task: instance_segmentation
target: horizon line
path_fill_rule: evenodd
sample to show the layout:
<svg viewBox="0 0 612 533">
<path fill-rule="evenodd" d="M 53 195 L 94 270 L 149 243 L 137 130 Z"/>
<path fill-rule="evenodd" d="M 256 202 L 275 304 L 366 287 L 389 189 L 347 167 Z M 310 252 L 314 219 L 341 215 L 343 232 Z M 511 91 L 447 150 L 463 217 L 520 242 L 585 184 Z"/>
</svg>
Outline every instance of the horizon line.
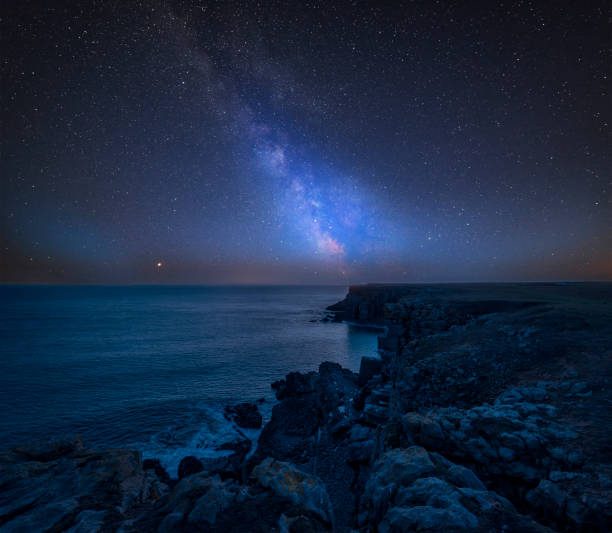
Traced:
<svg viewBox="0 0 612 533">
<path fill-rule="evenodd" d="M 218 283 L 155 283 L 141 282 L 129 283 L 79 282 L 62 282 L 58 283 L 50 282 L 6 282 L 0 281 L 0 286 L 59 287 L 63 286 L 80 287 L 207 287 L 211 288 L 248 287 L 330 287 L 377 286 L 394 285 L 398 286 L 421 285 L 479 285 L 494 284 L 498 285 L 523 284 L 527 285 L 550 284 L 585 284 L 612 283 L 612 279 L 582 280 L 552 279 L 550 280 L 513 280 L 477 281 L 400 281 L 388 282 L 376 281 L 345 283 Z"/>
</svg>

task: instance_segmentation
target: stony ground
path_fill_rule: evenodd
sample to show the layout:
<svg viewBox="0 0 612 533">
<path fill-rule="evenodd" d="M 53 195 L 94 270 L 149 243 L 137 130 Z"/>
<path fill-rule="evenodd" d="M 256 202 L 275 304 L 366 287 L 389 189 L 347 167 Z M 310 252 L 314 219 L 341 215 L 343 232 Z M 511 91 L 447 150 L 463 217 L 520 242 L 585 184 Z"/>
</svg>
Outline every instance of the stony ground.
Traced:
<svg viewBox="0 0 612 533">
<path fill-rule="evenodd" d="M 507 284 L 503 285 L 369 286 L 352 288 L 345 300 L 331 307 L 329 319 L 385 325 L 388 333 L 380 340 L 382 359 L 364 359 L 359 376 L 333 363 L 323 363 L 317 372 L 290 375 L 273 385 L 278 401 L 253 453 L 247 440 L 230 444 L 232 455 L 217 461 L 186 458 L 179 469 L 180 480 L 171 479 L 157 461 L 141 461 L 138 453 L 127 450 L 92 451 L 73 441 L 27 446 L 0 454 L 0 531 L 120 531 L 305 532 L 326 531 L 374 533 L 419 531 L 550 532 L 612 530 L 611 396 L 609 387 L 612 376 L 612 284 Z M 226 413 L 238 426 L 252 428 L 262 423 L 255 404 L 228 407 Z"/>
</svg>

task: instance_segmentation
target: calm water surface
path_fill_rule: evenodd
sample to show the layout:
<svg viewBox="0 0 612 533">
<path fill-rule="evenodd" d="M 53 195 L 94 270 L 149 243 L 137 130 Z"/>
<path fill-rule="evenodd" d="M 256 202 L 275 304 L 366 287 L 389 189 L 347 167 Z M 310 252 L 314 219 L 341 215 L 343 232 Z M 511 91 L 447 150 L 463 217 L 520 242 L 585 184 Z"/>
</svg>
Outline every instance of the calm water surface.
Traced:
<svg viewBox="0 0 612 533">
<path fill-rule="evenodd" d="M 99 446 L 131 445 L 139 447 L 146 456 L 160 456 L 171 469 L 184 454 L 214 455 L 214 447 L 233 437 L 236 430 L 221 417 L 222 406 L 230 402 L 266 398 L 263 410 L 268 413 L 273 399 L 270 384 L 291 371 L 314 371 L 322 361 L 330 360 L 357 371 L 362 356 L 376 354 L 376 331 L 344 325 L 317 322 L 326 306 L 345 297 L 346 287 L 81 287 L 1 286 L 0 319 L 0 448 L 68 433 L 81 435 L 88 444 Z"/>
</svg>

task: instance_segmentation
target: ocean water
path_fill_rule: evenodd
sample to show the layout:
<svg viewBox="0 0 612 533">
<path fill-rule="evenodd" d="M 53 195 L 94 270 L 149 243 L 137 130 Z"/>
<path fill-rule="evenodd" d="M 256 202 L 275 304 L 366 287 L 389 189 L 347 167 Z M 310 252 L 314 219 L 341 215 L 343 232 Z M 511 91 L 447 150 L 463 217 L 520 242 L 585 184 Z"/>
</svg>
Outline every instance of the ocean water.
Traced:
<svg viewBox="0 0 612 533">
<path fill-rule="evenodd" d="M 266 417 L 275 401 L 269 384 L 291 371 L 314 371 L 322 361 L 330 360 L 356 371 L 363 355 L 376 355 L 376 330 L 340 324 L 319 322 L 325 307 L 345 297 L 346 287 L 204 287 L 0 286 L 0 448 L 4 448 L 29 441 L 70 434 L 82 436 L 86 444 L 100 447 L 135 446 L 147 457 L 158 457 L 172 473 L 183 455 L 214 456 L 217 445 L 236 438 L 239 430 L 222 417 L 222 407 L 230 402 L 264 399 L 261 408 Z"/>
</svg>

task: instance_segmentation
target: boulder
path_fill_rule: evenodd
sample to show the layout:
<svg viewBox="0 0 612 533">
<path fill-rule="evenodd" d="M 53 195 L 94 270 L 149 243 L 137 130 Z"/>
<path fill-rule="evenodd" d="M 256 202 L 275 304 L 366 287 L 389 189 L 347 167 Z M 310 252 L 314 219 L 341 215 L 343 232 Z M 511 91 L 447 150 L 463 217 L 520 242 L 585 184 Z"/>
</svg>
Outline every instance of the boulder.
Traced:
<svg viewBox="0 0 612 533">
<path fill-rule="evenodd" d="M 238 489 L 235 483 L 229 480 L 222 481 L 220 477 L 216 476 L 212 478 L 208 478 L 209 484 L 204 494 L 194 502 L 193 507 L 187 516 L 187 522 L 195 525 L 214 524 L 218 514 L 230 506 L 236 498 L 238 494 Z"/>
<path fill-rule="evenodd" d="M 279 495 L 315 513 L 325 522 L 331 524 L 333 520 L 333 513 L 330 500 L 323 483 L 317 478 L 302 472 L 289 463 L 278 461 L 268 458 L 254 468 L 252 475 L 262 487 L 269 488 Z"/>
<path fill-rule="evenodd" d="M 245 402 L 230 406 L 226 406 L 224 410 L 224 415 L 228 420 L 232 420 L 238 427 L 246 429 L 257 429 L 261 428 L 262 422 L 262 416 L 256 404 L 254 403 Z"/>
<path fill-rule="evenodd" d="M 280 400 L 314 392 L 315 390 L 312 382 L 315 373 L 313 372 L 306 374 L 295 372 L 293 372 L 286 375 L 285 379 L 276 381 L 272 384 L 272 388 L 275 392 L 277 400 Z"/>
<path fill-rule="evenodd" d="M 382 486 L 393 485 L 397 486 L 404 485 L 435 471 L 435 467 L 429 455 L 425 449 L 419 446 L 413 446 L 406 449 L 393 449 L 384 454 L 374 465 L 373 474 L 369 482 L 374 485 Z"/>
<path fill-rule="evenodd" d="M 193 456 L 186 456 L 180 461 L 178 469 L 178 478 L 181 479 L 185 478 L 194 474 L 200 473 L 204 470 L 204 466 L 200 460 Z"/>
</svg>

